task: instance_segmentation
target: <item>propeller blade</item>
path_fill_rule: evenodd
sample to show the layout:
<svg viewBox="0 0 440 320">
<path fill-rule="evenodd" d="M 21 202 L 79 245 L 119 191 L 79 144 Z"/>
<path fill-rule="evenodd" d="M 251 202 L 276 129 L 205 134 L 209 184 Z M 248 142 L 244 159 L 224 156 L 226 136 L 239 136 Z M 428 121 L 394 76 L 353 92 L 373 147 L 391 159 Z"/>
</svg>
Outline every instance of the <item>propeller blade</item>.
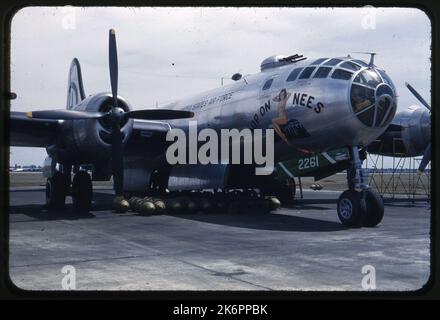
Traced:
<svg viewBox="0 0 440 320">
<path fill-rule="evenodd" d="M 409 83 L 405 83 L 405 84 L 410 92 L 426 107 L 429 111 L 431 111 L 431 107 L 422 97 Z"/>
<path fill-rule="evenodd" d="M 118 82 L 118 67 L 117 50 L 115 34 L 115 30 L 114 29 L 110 29 L 109 34 L 109 68 L 110 74 L 111 88 L 113 99 L 114 107 L 118 106 L 117 102 Z"/>
<path fill-rule="evenodd" d="M 123 196 L 123 182 L 124 178 L 123 155 L 123 137 L 120 131 L 120 122 L 122 118 L 115 112 L 110 113 L 113 122 L 112 129 L 112 146 L 111 150 L 112 154 L 112 169 L 113 175 L 115 196 Z M 159 110 L 143 110 L 126 112 L 123 117 L 130 118 L 153 120 L 159 120 L 187 118 L 193 117 L 193 112 L 170 110 Z M 110 29 L 109 34 L 109 65 L 111 88 L 113 100 L 113 110 L 114 112 L 118 106 L 117 96 L 118 90 L 118 68 L 117 49 L 115 33 L 114 29 Z"/>
<path fill-rule="evenodd" d="M 423 157 L 420 163 L 419 168 L 418 167 L 419 172 L 424 172 L 425 169 L 428 164 L 431 160 L 431 143 L 429 143 L 429 144 L 425 150 L 424 153 Z"/>
<path fill-rule="evenodd" d="M 189 111 L 176 110 L 160 109 L 148 109 L 146 110 L 140 110 L 130 111 L 124 114 L 126 117 L 135 119 L 152 120 L 162 120 L 173 119 L 192 118 L 194 115 L 194 113 Z"/>
<path fill-rule="evenodd" d="M 114 190 L 116 196 L 123 196 L 123 181 L 124 177 L 123 158 L 123 138 L 121 133 L 120 128 L 119 122 L 114 122 L 112 128 L 112 146 L 111 150 L 112 156 L 112 162 L 113 184 Z"/>
<path fill-rule="evenodd" d="M 29 118 L 42 119 L 68 120 L 75 120 L 94 119 L 98 119 L 103 117 L 107 115 L 107 113 L 97 112 L 88 112 L 84 111 L 66 110 L 61 109 L 59 110 L 51 110 L 35 111 L 27 112 L 26 114 Z"/>
</svg>

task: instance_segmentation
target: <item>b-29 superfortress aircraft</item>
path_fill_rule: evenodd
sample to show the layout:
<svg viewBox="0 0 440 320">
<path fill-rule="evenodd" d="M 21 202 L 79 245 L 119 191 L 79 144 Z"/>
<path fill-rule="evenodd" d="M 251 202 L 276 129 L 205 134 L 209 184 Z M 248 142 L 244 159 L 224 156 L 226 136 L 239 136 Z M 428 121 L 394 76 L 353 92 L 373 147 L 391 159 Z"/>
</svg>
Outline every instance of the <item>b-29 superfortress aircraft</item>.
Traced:
<svg viewBox="0 0 440 320">
<path fill-rule="evenodd" d="M 88 211 L 92 202 L 92 181 L 109 181 L 113 175 L 114 190 L 118 201 L 124 201 L 123 196 L 156 194 L 163 192 L 185 192 L 205 190 L 225 191 L 256 189 L 262 195 L 273 195 L 289 203 L 295 195 L 295 176 L 312 176 L 319 179 L 347 169 L 347 189 L 338 199 L 337 210 L 340 221 L 348 227 L 375 226 L 383 219 L 384 209 L 382 198 L 368 186 L 362 164 L 366 151 L 394 156 L 393 152 L 387 145 L 392 138 L 399 137 L 403 141 L 397 156 L 424 155 L 420 171 L 425 168 L 430 159 L 430 110 L 414 106 L 395 116 L 397 104 L 396 89 L 387 73 L 374 64 L 374 53 L 368 63 L 350 56 L 321 58 L 311 61 L 300 55 L 268 57 L 261 64 L 261 72 L 253 75 L 233 74 L 233 83 L 192 97 L 175 101 L 162 109 L 134 110 L 127 100 L 118 95 L 118 69 L 115 31 L 111 29 L 109 35 L 109 59 L 111 92 L 86 96 L 79 61 L 75 58 L 71 64 L 68 81 L 67 108 L 63 110 L 51 110 L 27 112 L 11 112 L 11 146 L 45 147 L 47 152 L 43 173 L 47 177 L 46 192 L 46 204 L 52 208 L 64 206 L 66 194 L 71 194 L 74 207 Z M 210 128 L 218 132 L 222 129 L 271 129 L 275 131 L 274 152 L 276 165 L 270 175 L 262 176 L 255 175 L 256 164 L 169 164 L 164 156 L 170 143 L 166 138 L 167 133 L 175 127 L 188 131 L 189 120 L 197 120 L 198 130 Z M 409 86 L 418 99 L 429 109 L 428 104 Z"/>
</svg>

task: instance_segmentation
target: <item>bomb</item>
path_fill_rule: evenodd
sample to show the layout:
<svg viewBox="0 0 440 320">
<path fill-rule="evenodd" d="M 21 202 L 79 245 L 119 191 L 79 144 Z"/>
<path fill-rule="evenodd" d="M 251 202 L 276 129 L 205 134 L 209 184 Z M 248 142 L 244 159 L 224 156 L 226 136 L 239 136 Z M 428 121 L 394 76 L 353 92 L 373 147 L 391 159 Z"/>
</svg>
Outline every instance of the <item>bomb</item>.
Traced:
<svg viewBox="0 0 440 320">
<path fill-rule="evenodd" d="M 198 211 L 200 207 L 198 203 L 198 202 L 193 199 L 189 199 L 187 202 L 187 206 L 186 206 L 188 210 L 188 211 L 192 212 L 196 212 Z"/>
<path fill-rule="evenodd" d="M 200 201 L 200 206 L 202 211 L 204 212 L 208 212 L 212 210 L 213 206 L 212 207 L 212 202 L 207 198 L 202 198 Z"/>
<path fill-rule="evenodd" d="M 139 212 L 140 209 L 139 208 L 140 204 L 144 201 L 143 200 L 142 198 L 136 198 L 133 202 L 133 206 L 132 210 L 135 212 Z"/>
<path fill-rule="evenodd" d="M 214 199 L 215 208 L 216 210 L 221 211 L 225 210 L 226 208 L 226 202 L 224 200 L 220 199 L 216 199 L 215 201 Z"/>
<path fill-rule="evenodd" d="M 166 207 L 173 213 L 177 213 L 181 211 L 182 209 L 182 205 L 179 199 L 173 198 L 171 198 L 166 201 Z"/>
<path fill-rule="evenodd" d="M 142 200 L 144 201 L 139 202 L 138 206 L 137 204 L 138 211 L 140 215 L 150 215 L 154 214 L 156 208 L 152 202 L 147 200 Z"/>
<path fill-rule="evenodd" d="M 114 198 L 113 202 L 113 206 L 114 210 L 118 213 L 124 213 L 128 211 L 130 207 L 130 206 L 127 200 L 125 200 L 123 196 L 118 196 Z"/>
<path fill-rule="evenodd" d="M 281 207 L 281 203 L 278 198 L 272 196 L 268 198 L 269 205 L 269 209 L 271 210 L 275 210 Z"/>
<path fill-rule="evenodd" d="M 154 199 L 153 203 L 156 208 L 156 214 L 162 214 L 166 212 L 166 206 L 165 202 L 160 199 Z"/>
<path fill-rule="evenodd" d="M 130 207 L 130 209 L 134 212 L 136 212 L 136 209 L 137 201 L 140 200 L 142 199 L 138 197 L 132 197 L 128 200 Z"/>
</svg>

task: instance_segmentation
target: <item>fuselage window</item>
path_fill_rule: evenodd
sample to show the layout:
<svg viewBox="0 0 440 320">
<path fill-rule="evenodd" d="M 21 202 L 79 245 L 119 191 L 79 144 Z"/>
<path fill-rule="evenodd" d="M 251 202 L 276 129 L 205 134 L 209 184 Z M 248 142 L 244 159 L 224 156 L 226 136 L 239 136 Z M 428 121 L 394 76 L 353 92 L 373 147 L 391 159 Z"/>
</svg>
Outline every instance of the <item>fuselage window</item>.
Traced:
<svg viewBox="0 0 440 320">
<path fill-rule="evenodd" d="M 350 72 L 345 70 L 340 69 L 336 69 L 333 73 L 331 77 L 334 79 L 348 80 L 352 78 L 353 73 Z"/>
<path fill-rule="evenodd" d="M 297 68 L 293 70 L 288 77 L 286 81 L 289 82 L 296 80 L 296 79 L 298 75 L 302 69 L 303 68 Z"/>
<path fill-rule="evenodd" d="M 312 74 L 315 69 L 315 67 L 306 67 L 299 77 L 299 79 L 304 79 L 309 78 L 311 74 Z"/>
<path fill-rule="evenodd" d="M 348 69 L 355 71 L 359 70 L 360 69 L 360 65 L 359 67 L 358 65 L 348 61 L 345 62 L 340 65 L 340 67 Z"/>
<path fill-rule="evenodd" d="M 314 78 L 326 78 L 331 70 L 331 67 L 320 67 L 314 75 Z"/>
<path fill-rule="evenodd" d="M 321 64 L 323 62 L 329 58 L 321 58 L 319 59 L 318 59 L 311 63 L 311 65 Z"/>
<path fill-rule="evenodd" d="M 262 89 L 263 90 L 268 90 L 271 86 L 272 84 L 274 79 L 273 78 L 268 80 L 267 80 L 264 85 Z"/>
<path fill-rule="evenodd" d="M 330 60 L 325 63 L 324 65 L 333 66 L 337 65 L 339 63 L 343 61 L 340 59 L 334 58 Z"/>
</svg>

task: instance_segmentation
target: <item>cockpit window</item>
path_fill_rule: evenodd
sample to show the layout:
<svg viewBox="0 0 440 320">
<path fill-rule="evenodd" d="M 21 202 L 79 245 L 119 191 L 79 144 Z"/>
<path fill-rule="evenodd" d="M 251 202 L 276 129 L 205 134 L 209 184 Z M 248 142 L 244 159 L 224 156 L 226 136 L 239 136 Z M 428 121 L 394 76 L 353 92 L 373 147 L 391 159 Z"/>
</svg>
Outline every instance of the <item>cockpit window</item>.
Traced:
<svg viewBox="0 0 440 320">
<path fill-rule="evenodd" d="M 394 116 L 396 109 L 394 87 L 388 83 L 382 81 L 377 72 L 372 69 L 368 69 L 360 72 L 354 79 L 351 89 L 351 105 L 355 114 L 363 124 L 369 127 L 382 127 L 389 124 L 389 123 Z M 378 72 L 382 75 L 381 71 Z"/>
<path fill-rule="evenodd" d="M 358 114 L 357 116 L 360 121 L 367 126 L 372 127 L 373 125 L 375 108 L 372 106 L 366 110 L 365 111 Z"/>
<path fill-rule="evenodd" d="M 358 65 L 348 61 L 345 62 L 340 65 L 340 67 L 348 69 L 355 71 L 359 70 L 360 69 L 360 65 L 359 67 Z"/>
<path fill-rule="evenodd" d="M 329 58 L 321 58 L 319 59 L 318 59 L 311 63 L 311 65 L 321 64 L 323 62 Z"/>
<path fill-rule="evenodd" d="M 376 110 L 376 117 L 375 126 L 379 126 L 382 122 L 383 121 L 386 114 L 389 110 L 392 104 L 392 101 L 390 97 L 382 97 L 378 102 Z"/>
<path fill-rule="evenodd" d="M 342 62 L 342 60 L 337 58 L 332 58 L 334 59 L 331 59 L 324 64 L 324 65 L 333 66 L 337 65 L 338 63 Z"/>
<path fill-rule="evenodd" d="M 372 87 L 376 87 L 380 82 L 381 84 L 381 80 L 380 78 L 376 72 L 370 69 L 361 72 L 355 77 L 354 82 L 366 85 Z"/>
<path fill-rule="evenodd" d="M 302 69 L 303 68 L 297 68 L 293 70 L 289 75 L 286 81 L 289 82 L 296 80 L 296 79 L 298 75 Z"/>
<path fill-rule="evenodd" d="M 377 70 L 381 76 L 385 83 L 386 83 L 392 87 L 394 87 L 394 85 L 390 78 L 385 72 L 386 71 L 381 70 Z"/>
<path fill-rule="evenodd" d="M 358 119 L 367 126 L 373 126 L 374 117 L 375 109 L 375 101 L 374 90 L 366 87 L 353 84 L 351 91 L 351 101 L 353 109 L 357 115 Z"/>
<path fill-rule="evenodd" d="M 314 75 L 313 79 L 314 78 L 326 78 L 331 70 L 331 67 L 320 67 Z"/>
<path fill-rule="evenodd" d="M 351 97 L 351 101 L 353 108 L 355 112 L 356 113 L 360 112 L 369 107 L 373 106 L 375 102 L 375 91 L 372 89 L 363 86 L 357 85 L 353 85 L 352 88 Z"/>
<path fill-rule="evenodd" d="M 267 80 L 264 85 L 262 89 L 263 90 L 268 90 L 271 86 L 273 82 L 274 79 L 272 78 L 268 80 Z"/>
<path fill-rule="evenodd" d="M 391 96 L 393 96 L 393 92 L 390 86 L 381 84 L 383 85 L 378 86 L 378 88 L 376 90 L 376 94 L 377 96 L 381 96 L 385 94 L 387 94 Z"/>
<path fill-rule="evenodd" d="M 350 72 L 345 70 L 340 69 L 336 69 L 333 73 L 331 77 L 334 79 L 348 80 L 352 78 L 353 73 Z"/>
<path fill-rule="evenodd" d="M 315 69 L 315 67 L 306 67 L 299 77 L 299 79 L 304 79 L 309 78 L 311 74 L 312 74 Z"/>
</svg>

